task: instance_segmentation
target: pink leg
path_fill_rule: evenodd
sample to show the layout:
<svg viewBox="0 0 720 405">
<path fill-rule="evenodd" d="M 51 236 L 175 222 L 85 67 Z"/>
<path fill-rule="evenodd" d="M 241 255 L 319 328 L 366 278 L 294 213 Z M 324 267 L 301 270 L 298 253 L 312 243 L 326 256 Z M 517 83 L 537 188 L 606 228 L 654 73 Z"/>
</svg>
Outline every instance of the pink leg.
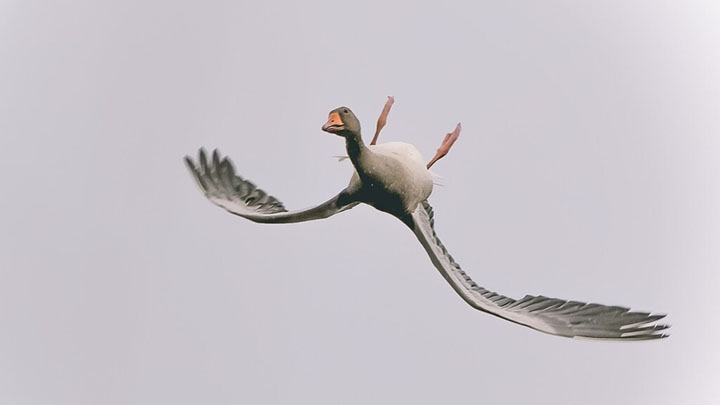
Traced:
<svg viewBox="0 0 720 405">
<path fill-rule="evenodd" d="M 384 106 L 382 111 L 377 121 L 375 133 L 370 145 L 375 145 L 377 141 L 379 134 L 382 129 L 386 124 L 388 115 L 392 105 L 394 102 L 394 97 L 388 95 L 388 99 Z"/>
<path fill-rule="evenodd" d="M 437 150 L 435 155 L 427 165 L 428 169 L 438 160 L 445 156 L 447 154 L 454 143 L 458 138 L 461 130 L 461 125 L 459 122 L 451 133 L 447 133 L 441 145 Z"/>
</svg>

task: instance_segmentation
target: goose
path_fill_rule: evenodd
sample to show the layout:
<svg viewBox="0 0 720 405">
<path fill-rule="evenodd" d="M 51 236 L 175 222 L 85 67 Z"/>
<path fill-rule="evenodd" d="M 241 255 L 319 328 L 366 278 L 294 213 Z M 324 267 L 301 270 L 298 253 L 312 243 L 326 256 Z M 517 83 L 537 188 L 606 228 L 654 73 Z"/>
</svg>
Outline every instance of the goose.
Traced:
<svg viewBox="0 0 720 405">
<path fill-rule="evenodd" d="M 434 157 L 426 165 L 418 150 L 410 144 L 398 142 L 375 144 L 394 100 L 390 96 L 377 122 L 375 135 L 370 145 L 366 146 L 361 137 L 360 124 L 354 113 L 345 106 L 332 110 L 321 130 L 344 138 L 347 154 L 353 165 L 354 171 L 347 187 L 325 202 L 307 209 L 288 211 L 280 201 L 237 174 L 230 158 L 221 156 L 217 149 L 209 157 L 203 148 L 199 149 L 198 163 L 186 155 L 185 162 L 197 184 L 207 199 L 231 213 L 258 223 L 292 223 L 322 219 L 341 213 L 363 203 L 394 216 L 410 228 L 427 253 L 432 263 L 457 294 L 471 307 L 511 322 L 548 334 L 572 338 L 627 341 L 660 339 L 668 336 L 664 331 L 670 326 L 658 323 L 665 315 L 630 310 L 629 308 L 551 298 L 541 295 L 526 295 L 520 299 L 514 299 L 491 291 L 474 282 L 449 253 L 435 231 L 434 211 L 428 201 L 434 185 L 428 168 L 448 153 L 454 142 L 458 139 L 461 128 L 460 123 L 444 138 Z"/>
</svg>

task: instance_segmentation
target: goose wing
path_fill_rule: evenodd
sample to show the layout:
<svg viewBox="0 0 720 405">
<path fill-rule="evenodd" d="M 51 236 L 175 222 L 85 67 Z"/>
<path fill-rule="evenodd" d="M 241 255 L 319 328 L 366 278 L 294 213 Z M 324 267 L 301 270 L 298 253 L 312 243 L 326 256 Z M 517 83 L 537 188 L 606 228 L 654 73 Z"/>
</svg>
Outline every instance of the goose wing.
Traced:
<svg viewBox="0 0 720 405">
<path fill-rule="evenodd" d="M 431 261 L 458 294 L 472 307 L 499 317 L 546 333 L 560 336 L 612 340 L 645 340 L 662 338 L 668 336 L 662 332 L 670 326 L 655 323 L 665 316 L 643 312 L 631 312 L 628 308 L 565 300 L 540 296 L 527 295 L 518 301 L 488 290 L 476 284 L 459 266 L 440 241 L 434 229 L 433 209 L 425 200 L 412 215 L 412 229 L 430 257 Z"/>
<path fill-rule="evenodd" d="M 205 196 L 213 203 L 223 208 L 231 213 L 259 223 L 287 223 L 300 222 L 326 218 L 353 207 L 359 203 L 352 198 L 350 193 L 344 190 L 329 200 L 319 205 L 304 210 L 288 211 L 279 200 L 258 188 L 251 182 L 237 175 L 231 161 L 228 157 L 221 157 L 216 149 L 209 160 L 204 149 L 200 149 L 197 165 L 189 156 L 185 156 L 185 163 Z"/>
</svg>

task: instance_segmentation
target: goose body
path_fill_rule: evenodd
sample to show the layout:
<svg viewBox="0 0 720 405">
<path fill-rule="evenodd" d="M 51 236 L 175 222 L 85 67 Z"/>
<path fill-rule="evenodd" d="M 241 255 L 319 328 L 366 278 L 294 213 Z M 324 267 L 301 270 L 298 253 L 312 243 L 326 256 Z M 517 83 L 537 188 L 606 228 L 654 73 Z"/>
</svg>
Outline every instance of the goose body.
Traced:
<svg viewBox="0 0 720 405">
<path fill-rule="evenodd" d="M 359 162 L 359 168 L 354 166 L 354 171 L 347 189 L 362 195 L 362 201 L 382 211 L 398 215 L 404 213 L 411 214 L 420 203 L 428 198 L 432 192 L 433 186 L 432 178 L 419 151 L 411 144 L 400 142 L 391 142 L 368 146 L 368 156 Z"/>
<path fill-rule="evenodd" d="M 418 150 L 410 144 L 397 142 L 365 146 L 361 139 L 359 121 L 346 106 L 332 111 L 322 130 L 345 137 L 347 152 L 355 170 L 347 187 L 338 194 L 322 204 L 304 210 L 288 211 L 280 201 L 236 174 L 232 162 L 215 151 L 209 160 L 204 150 L 200 150 L 198 164 L 186 156 L 186 164 L 206 197 L 215 204 L 234 214 L 258 223 L 292 223 L 326 218 L 349 209 L 360 203 L 365 203 L 398 218 L 410 228 L 426 251 L 431 261 L 443 277 L 464 301 L 474 308 L 506 320 L 546 333 L 560 336 L 608 340 L 648 340 L 666 337 L 663 331 L 669 326 L 656 323 L 665 316 L 644 312 L 632 311 L 628 308 L 529 295 L 515 299 L 490 291 L 473 281 L 448 252 L 435 231 L 434 212 L 427 200 L 432 192 L 433 184 L 428 167 L 445 154 L 440 151 L 426 167 Z M 447 141 L 452 134 L 448 134 L 443 144 Z"/>
</svg>

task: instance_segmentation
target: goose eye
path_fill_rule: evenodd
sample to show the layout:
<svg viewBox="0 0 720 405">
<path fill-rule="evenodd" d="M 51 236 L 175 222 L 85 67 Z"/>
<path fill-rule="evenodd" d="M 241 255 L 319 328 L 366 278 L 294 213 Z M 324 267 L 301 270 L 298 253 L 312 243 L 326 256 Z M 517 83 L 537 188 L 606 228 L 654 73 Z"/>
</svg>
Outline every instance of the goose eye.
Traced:
<svg viewBox="0 0 720 405">
<path fill-rule="evenodd" d="M 343 110 L 344 113 L 348 113 L 348 110 L 346 109 Z"/>
</svg>

